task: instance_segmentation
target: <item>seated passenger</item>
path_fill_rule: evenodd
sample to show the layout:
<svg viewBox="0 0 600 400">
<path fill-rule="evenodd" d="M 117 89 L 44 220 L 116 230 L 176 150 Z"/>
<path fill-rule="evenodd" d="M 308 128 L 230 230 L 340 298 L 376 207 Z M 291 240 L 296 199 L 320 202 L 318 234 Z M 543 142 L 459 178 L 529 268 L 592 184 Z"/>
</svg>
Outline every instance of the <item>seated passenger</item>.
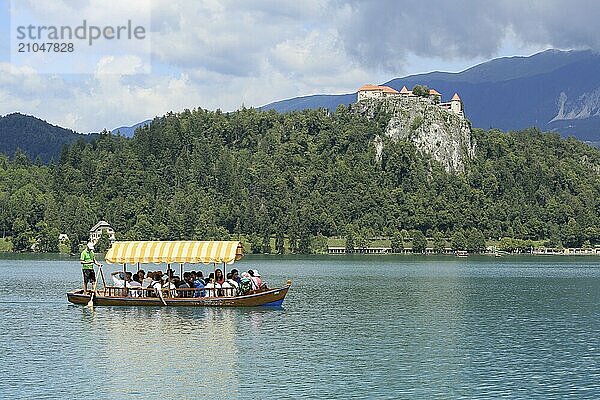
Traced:
<svg viewBox="0 0 600 400">
<path fill-rule="evenodd" d="M 206 290 L 206 295 L 209 297 L 215 297 L 219 296 L 220 292 L 218 289 L 221 289 L 221 285 L 217 283 L 214 282 L 214 275 L 211 273 L 208 278 L 205 286 Z"/>
<path fill-rule="evenodd" d="M 154 289 L 155 293 L 155 295 L 160 297 L 159 292 L 161 292 L 162 288 L 163 288 L 162 281 L 162 275 L 163 275 L 162 271 L 155 271 L 153 275 L 153 279 L 149 287 L 150 288 Z"/>
<path fill-rule="evenodd" d="M 197 290 L 200 289 L 204 289 L 205 287 L 205 282 L 202 278 L 202 274 L 200 271 L 200 276 L 196 275 L 193 281 L 193 286 L 196 290 L 194 292 L 194 296 L 192 297 L 204 297 L 207 293 L 203 290 Z M 193 273 L 192 272 L 192 277 L 194 277 Z"/>
<path fill-rule="evenodd" d="M 168 268 L 165 274 L 166 276 L 172 280 L 174 276 L 174 270 L 170 268 Z"/>
<path fill-rule="evenodd" d="M 236 296 L 239 289 L 239 283 L 236 279 L 237 272 L 235 275 L 233 272 L 227 274 L 227 282 L 229 282 L 235 289 Z"/>
<path fill-rule="evenodd" d="M 148 288 L 152 284 L 153 278 L 153 272 L 149 271 L 148 272 L 145 277 L 142 281 L 142 287 L 144 288 Z"/>
<path fill-rule="evenodd" d="M 262 282 L 260 278 L 260 274 L 258 274 L 258 271 L 254 269 L 250 269 L 249 271 L 248 269 L 248 274 L 249 274 L 253 284 L 253 290 L 258 290 L 261 288 Z"/>
<path fill-rule="evenodd" d="M 172 281 L 176 287 L 177 288 L 189 288 L 189 285 L 184 281 L 178 276 L 174 276 Z"/>
<path fill-rule="evenodd" d="M 162 276 L 163 284 L 163 288 L 168 288 L 169 290 L 169 296 L 174 297 L 176 297 L 176 287 L 173 281 L 172 276 L 171 278 L 166 274 Z"/>
<path fill-rule="evenodd" d="M 125 286 L 125 274 L 121 271 L 117 271 L 112 273 L 111 272 L 111 276 L 115 287 L 120 288 L 124 288 Z"/>
<path fill-rule="evenodd" d="M 134 274 L 132 280 L 127 282 L 127 286 L 128 286 L 134 289 L 129 291 L 130 296 L 134 297 L 138 297 L 142 295 L 142 291 L 137 289 L 137 288 L 141 288 L 140 278 L 138 274 Z"/>
<path fill-rule="evenodd" d="M 215 272 L 215 282 L 221 285 L 225 282 L 225 278 L 221 269 L 216 269 Z"/>
<path fill-rule="evenodd" d="M 178 290 L 178 293 L 180 297 L 193 297 L 193 291 L 189 289 L 194 287 L 193 286 L 193 282 L 191 279 L 191 273 L 189 272 L 184 272 L 182 280 L 179 280 L 179 283 L 176 283 L 177 288 L 182 290 Z M 179 279 L 179 277 L 175 277 L 175 279 Z"/>
<path fill-rule="evenodd" d="M 243 274 L 242 272 L 241 280 L 239 286 L 239 291 L 241 295 L 243 295 L 250 294 L 253 290 L 253 282 L 248 272 L 244 272 Z"/>
<path fill-rule="evenodd" d="M 231 273 L 227 273 L 227 280 L 223 282 L 221 286 L 223 294 L 226 297 L 232 297 L 236 295 L 237 293 L 237 282 L 233 281 Z"/>
<path fill-rule="evenodd" d="M 241 280 L 241 277 L 239 275 L 239 271 L 236 269 L 231 269 L 232 279 L 238 283 L 238 287 Z"/>
</svg>

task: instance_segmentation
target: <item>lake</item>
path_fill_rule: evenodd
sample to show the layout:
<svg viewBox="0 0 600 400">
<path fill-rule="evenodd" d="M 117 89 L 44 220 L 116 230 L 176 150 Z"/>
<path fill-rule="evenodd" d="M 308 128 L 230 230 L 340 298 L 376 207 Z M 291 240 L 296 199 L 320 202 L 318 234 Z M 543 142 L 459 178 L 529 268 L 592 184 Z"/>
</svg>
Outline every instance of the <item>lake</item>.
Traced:
<svg viewBox="0 0 600 400">
<path fill-rule="evenodd" d="M 205 398 L 220 399 L 295 398 L 368 398 L 377 399 L 416 398 L 600 398 L 600 257 L 471 257 L 467 258 L 390 256 L 246 257 L 235 265 L 241 269 L 256 268 L 272 287 L 292 278 L 293 284 L 282 309 L 136 308 L 85 308 L 67 303 L 65 292 L 81 285 L 81 271 L 76 259 L 36 256 L 7 259 L 5 254 L 0 261 L 0 377 L 0 397 L 29 399 L 93 397 L 103 399 Z M 118 269 L 109 265 L 104 274 Z"/>
</svg>

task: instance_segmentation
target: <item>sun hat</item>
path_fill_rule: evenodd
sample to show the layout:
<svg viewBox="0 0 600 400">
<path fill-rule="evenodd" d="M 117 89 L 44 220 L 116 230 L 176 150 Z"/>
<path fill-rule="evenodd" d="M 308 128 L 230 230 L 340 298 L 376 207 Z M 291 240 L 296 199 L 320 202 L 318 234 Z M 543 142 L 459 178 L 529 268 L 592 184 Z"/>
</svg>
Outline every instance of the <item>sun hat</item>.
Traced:
<svg viewBox="0 0 600 400">
<path fill-rule="evenodd" d="M 87 248 L 90 250 L 94 250 L 94 244 L 92 242 L 88 242 L 87 244 Z"/>
<path fill-rule="evenodd" d="M 253 270 L 254 277 L 261 277 L 261 276 L 258 271 L 259 270 L 253 269 L 252 272 Z"/>
</svg>

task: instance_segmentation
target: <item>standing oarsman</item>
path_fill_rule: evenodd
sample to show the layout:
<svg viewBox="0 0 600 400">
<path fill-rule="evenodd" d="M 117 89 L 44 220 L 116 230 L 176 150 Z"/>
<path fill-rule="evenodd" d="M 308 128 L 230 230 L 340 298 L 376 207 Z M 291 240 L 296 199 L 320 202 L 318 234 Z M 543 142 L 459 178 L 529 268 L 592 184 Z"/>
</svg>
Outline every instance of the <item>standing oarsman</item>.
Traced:
<svg viewBox="0 0 600 400">
<path fill-rule="evenodd" d="M 92 242 L 88 242 L 86 248 L 82 252 L 80 257 L 80 261 L 82 266 L 83 280 L 83 290 L 85 295 L 89 291 L 87 290 L 88 282 L 93 285 L 96 281 L 96 278 L 94 270 L 94 265 L 100 266 L 102 265 L 95 260 L 94 249 L 94 245 Z"/>
</svg>

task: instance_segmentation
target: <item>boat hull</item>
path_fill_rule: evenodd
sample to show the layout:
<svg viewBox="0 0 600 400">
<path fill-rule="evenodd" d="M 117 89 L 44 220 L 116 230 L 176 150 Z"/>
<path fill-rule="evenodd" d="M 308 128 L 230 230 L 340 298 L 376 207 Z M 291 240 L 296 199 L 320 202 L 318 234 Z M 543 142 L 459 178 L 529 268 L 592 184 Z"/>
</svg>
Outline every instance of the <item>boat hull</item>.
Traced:
<svg viewBox="0 0 600 400">
<path fill-rule="evenodd" d="M 290 285 L 287 285 L 281 288 L 277 288 L 243 296 L 229 297 L 178 298 L 171 298 L 165 297 L 164 300 L 167 306 L 208 307 L 254 307 L 258 306 L 277 307 L 281 306 L 284 300 Z M 165 306 L 159 297 L 128 297 L 104 296 L 99 293 L 94 298 L 94 306 L 156 306 L 163 307 Z M 74 304 L 87 305 L 90 299 L 90 294 L 83 294 L 83 290 L 75 290 L 67 293 L 68 301 Z"/>
</svg>

